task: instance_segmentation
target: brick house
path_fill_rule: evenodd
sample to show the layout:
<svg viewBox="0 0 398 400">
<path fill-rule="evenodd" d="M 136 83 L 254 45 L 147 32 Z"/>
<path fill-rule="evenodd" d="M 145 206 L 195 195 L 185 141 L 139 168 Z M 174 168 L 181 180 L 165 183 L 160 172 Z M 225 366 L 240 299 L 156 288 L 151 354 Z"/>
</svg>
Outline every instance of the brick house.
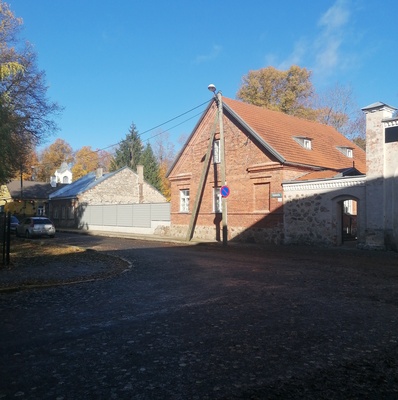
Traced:
<svg viewBox="0 0 398 400">
<path fill-rule="evenodd" d="M 225 183 L 229 189 L 230 193 L 226 200 L 227 228 L 228 240 L 237 240 L 264 243 L 283 243 L 285 235 L 284 218 L 284 194 L 283 182 L 356 177 L 365 174 L 366 166 L 365 152 L 332 127 L 230 99 L 224 97 L 222 118 L 225 141 Z M 175 236 L 190 238 L 190 230 L 195 238 L 220 240 L 222 236 L 221 197 L 220 189 L 221 185 L 220 125 L 217 119 L 219 97 L 214 97 L 200 119 L 168 172 L 168 177 L 171 183 L 171 222 L 170 233 Z M 205 156 L 211 150 L 211 157 Z"/>
<path fill-rule="evenodd" d="M 143 167 L 138 165 L 138 173 L 133 172 L 130 168 L 124 167 L 116 171 L 104 174 L 101 168 L 94 172 L 92 172 L 54 192 L 49 196 L 50 206 L 50 216 L 57 228 L 82 228 L 82 221 L 84 217 L 85 210 L 90 206 L 99 205 L 110 205 L 108 206 L 154 203 L 167 203 L 165 197 L 151 185 L 144 181 L 143 174 Z"/>
</svg>

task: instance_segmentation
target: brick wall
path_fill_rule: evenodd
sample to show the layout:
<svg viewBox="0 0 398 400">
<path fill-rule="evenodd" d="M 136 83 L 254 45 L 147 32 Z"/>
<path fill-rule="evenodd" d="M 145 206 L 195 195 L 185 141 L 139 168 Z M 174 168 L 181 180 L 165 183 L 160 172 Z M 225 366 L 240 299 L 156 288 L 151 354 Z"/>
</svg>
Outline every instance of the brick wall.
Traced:
<svg viewBox="0 0 398 400">
<path fill-rule="evenodd" d="M 226 183 L 230 190 L 230 194 L 227 200 L 227 212 L 228 238 L 234 240 L 280 243 L 283 239 L 283 219 L 282 182 L 303 175 L 303 169 L 284 166 L 264 153 L 245 133 L 224 116 Z M 171 184 L 171 224 L 170 231 L 172 235 L 184 237 L 187 231 L 198 190 L 206 153 L 213 129 L 216 109 L 214 105 L 202 121 L 195 133 L 190 139 L 169 177 Z M 221 186 L 220 165 L 211 162 L 208 173 L 194 232 L 194 238 L 220 240 L 221 214 L 213 212 L 213 188 Z M 190 189 L 190 208 L 188 213 L 180 213 L 180 193 L 182 189 Z M 215 139 L 219 138 L 218 125 L 217 123 Z"/>
</svg>

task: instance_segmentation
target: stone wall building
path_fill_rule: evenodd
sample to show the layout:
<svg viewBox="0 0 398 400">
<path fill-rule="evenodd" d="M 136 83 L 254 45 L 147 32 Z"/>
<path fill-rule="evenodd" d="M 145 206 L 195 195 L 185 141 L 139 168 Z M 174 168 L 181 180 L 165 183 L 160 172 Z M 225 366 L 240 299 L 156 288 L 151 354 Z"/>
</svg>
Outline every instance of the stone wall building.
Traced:
<svg viewBox="0 0 398 400">
<path fill-rule="evenodd" d="M 138 173 L 133 172 L 130 168 L 124 167 L 116 171 L 104 175 L 101 168 L 84 176 L 76 181 L 51 194 L 50 197 L 50 217 L 57 227 L 72 228 L 79 228 L 81 218 L 86 207 L 90 205 L 104 205 L 158 203 L 162 203 L 167 202 L 166 198 L 157 190 L 151 185 L 144 181 L 142 166 L 138 166 Z"/>
</svg>

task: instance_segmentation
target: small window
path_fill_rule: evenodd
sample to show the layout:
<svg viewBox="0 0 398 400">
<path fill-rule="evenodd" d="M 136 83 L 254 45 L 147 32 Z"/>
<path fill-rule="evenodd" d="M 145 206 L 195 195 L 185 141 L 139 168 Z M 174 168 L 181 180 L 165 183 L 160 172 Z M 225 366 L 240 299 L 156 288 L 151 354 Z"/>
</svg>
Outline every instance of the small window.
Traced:
<svg viewBox="0 0 398 400">
<path fill-rule="evenodd" d="M 303 139 L 303 147 L 306 149 L 311 150 L 311 140 L 307 139 Z"/>
<path fill-rule="evenodd" d="M 220 163 L 221 159 L 220 148 L 220 140 L 214 140 L 213 145 L 213 163 Z"/>
<path fill-rule="evenodd" d="M 311 150 L 312 148 L 312 139 L 307 137 L 293 137 L 294 140 L 304 148 L 308 150 Z"/>
<path fill-rule="evenodd" d="M 189 212 L 189 202 L 190 196 L 189 189 L 182 189 L 184 190 L 180 190 L 180 212 Z"/>
<path fill-rule="evenodd" d="M 62 206 L 61 211 L 61 219 L 64 219 L 62 220 L 66 219 L 66 207 L 64 206 Z"/>
<path fill-rule="evenodd" d="M 340 146 L 336 148 L 347 157 L 349 158 L 353 158 L 353 149 L 349 147 L 344 147 Z"/>
<path fill-rule="evenodd" d="M 221 213 L 222 211 L 222 199 L 220 187 L 217 187 L 213 189 L 213 212 L 216 213 Z"/>
</svg>

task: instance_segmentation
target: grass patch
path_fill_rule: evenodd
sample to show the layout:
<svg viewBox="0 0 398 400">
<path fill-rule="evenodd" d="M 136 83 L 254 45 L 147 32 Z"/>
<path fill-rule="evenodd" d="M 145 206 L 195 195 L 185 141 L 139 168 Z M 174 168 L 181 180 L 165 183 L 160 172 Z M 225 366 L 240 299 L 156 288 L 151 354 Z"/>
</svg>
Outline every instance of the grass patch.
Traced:
<svg viewBox="0 0 398 400">
<path fill-rule="evenodd" d="M 26 262 L 28 260 L 37 260 L 59 256 L 63 256 L 85 252 L 85 249 L 74 246 L 70 246 L 64 245 L 54 242 L 50 239 L 46 240 L 33 240 L 15 239 L 17 240 L 12 240 L 10 248 L 10 257 L 12 264 L 17 265 L 22 262 Z"/>
</svg>

